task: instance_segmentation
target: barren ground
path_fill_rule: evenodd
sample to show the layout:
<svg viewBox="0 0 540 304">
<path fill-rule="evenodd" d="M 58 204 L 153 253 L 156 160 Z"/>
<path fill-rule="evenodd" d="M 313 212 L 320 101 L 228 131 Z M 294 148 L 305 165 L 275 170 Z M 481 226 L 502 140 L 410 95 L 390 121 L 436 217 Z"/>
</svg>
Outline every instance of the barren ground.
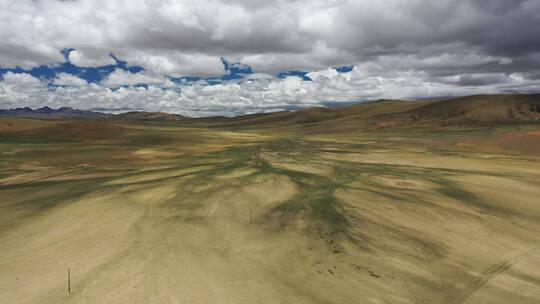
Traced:
<svg viewBox="0 0 540 304">
<path fill-rule="evenodd" d="M 390 131 L 323 133 L 282 128 L 220 128 L 200 126 L 179 126 L 171 123 L 142 125 L 125 123 L 127 141 L 122 137 L 84 141 L 5 141 L 0 143 L 0 298 L 2 303 L 395 303 L 540 303 L 540 156 L 536 151 L 538 126 L 531 126 L 519 131 L 506 128 L 495 129 Z M 26 132 L 44 123 L 11 119 Z M 71 270 L 71 295 L 67 291 L 67 268 Z M 515 139 L 527 142 L 516 148 Z"/>
</svg>

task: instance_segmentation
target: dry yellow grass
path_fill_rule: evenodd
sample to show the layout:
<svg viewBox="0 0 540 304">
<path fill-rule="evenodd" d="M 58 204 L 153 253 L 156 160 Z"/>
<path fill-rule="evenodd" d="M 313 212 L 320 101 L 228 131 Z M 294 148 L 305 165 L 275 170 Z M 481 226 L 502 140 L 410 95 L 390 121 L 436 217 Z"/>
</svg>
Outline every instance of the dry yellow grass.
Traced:
<svg viewBox="0 0 540 304">
<path fill-rule="evenodd" d="M 441 134 L 442 139 L 430 132 L 410 134 L 380 133 L 291 134 L 288 128 L 236 130 L 168 125 L 139 126 L 132 122 L 124 127 L 136 141 L 121 147 L 112 160 L 105 157 L 122 138 L 100 144 L 48 143 L 23 144 L 7 142 L 0 145 L 0 156 L 5 163 L 0 172 L 0 302 L 25 304 L 92 303 L 378 303 L 540 303 L 540 156 L 503 152 L 485 153 L 449 149 L 455 141 L 486 137 L 481 132 Z M 144 132 L 170 136 L 157 142 L 139 137 Z M 67 268 L 71 269 L 71 295 L 67 291 Z"/>
</svg>

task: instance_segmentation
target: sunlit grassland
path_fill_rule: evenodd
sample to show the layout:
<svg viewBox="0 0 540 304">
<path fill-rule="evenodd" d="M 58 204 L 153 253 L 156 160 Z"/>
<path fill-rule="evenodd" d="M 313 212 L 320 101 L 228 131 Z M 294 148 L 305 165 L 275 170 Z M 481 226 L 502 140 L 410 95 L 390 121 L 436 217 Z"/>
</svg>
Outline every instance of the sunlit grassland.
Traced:
<svg viewBox="0 0 540 304">
<path fill-rule="evenodd" d="M 461 147 L 460 142 L 479 142 L 515 131 L 515 127 L 424 130 L 365 130 L 338 132 L 298 126 L 248 127 L 203 124 L 140 122 L 116 122 L 110 135 L 66 132 L 64 137 L 44 136 L 37 130 L 1 136 L 0 150 L 0 295 L 10 303 L 163 303 L 177 298 L 194 303 L 515 303 L 533 303 L 540 300 L 539 236 L 540 156 L 532 154 Z M 69 267 L 74 273 L 72 294 L 65 293 L 65 271 Z"/>
</svg>

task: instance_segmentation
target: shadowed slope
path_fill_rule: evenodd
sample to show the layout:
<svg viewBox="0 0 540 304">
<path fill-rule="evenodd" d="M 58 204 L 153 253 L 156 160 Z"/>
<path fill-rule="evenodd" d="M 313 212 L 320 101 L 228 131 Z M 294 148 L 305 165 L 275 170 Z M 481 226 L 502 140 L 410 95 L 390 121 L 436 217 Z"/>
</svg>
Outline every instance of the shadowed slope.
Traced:
<svg viewBox="0 0 540 304">
<path fill-rule="evenodd" d="M 497 123 L 520 122 L 527 122 L 540 121 L 540 94 L 532 95 L 481 95 L 457 98 L 435 102 L 408 111 L 391 114 L 381 114 L 372 118 L 385 121 L 397 121 L 404 125 L 411 124 L 431 124 L 454 125 L 473 123 Z"/>
<path fill-rule="evenodd" d="M 111 117 L 112 119 L 135 120 L 163 121 L 176 121 L 186 119 L 185 117 L 180 115 L 167 113 L 157 112 L 146 112 L 132 111 L 134 112 L 129 112 L 115 115 Z"/>
<path fill-rule="evenodd" d="M 213 117 L 197 119 L 193 121 L 213 124 L 240 126 L 259 125 L 301 125 L 305 124 L 314 125 L 320 124 L 322 129 L 332 130 L 336 129 L 340 130 L 361 127 L 373 128 L 442 126 L 453 125 L 451 126 L 499 123 L 527 123 L 540 121 L 540 94 L 523 95 L 519 94 L 512 95 L 481 95 L 440 100 L 426 101 L 413 101 L 383 100 L 339 108 L 325 108 L 319 107 L 302 109 L 289 112 L 263 113 L 228 118 L 224 117 Z"/>
<path fill-rule="evenodd" d="M 4 118 L 0 120 L 0 140 L 6 141 L 27 142 L 70 142 L 109 139 L 123 133 L 124 127 L 101 120 L 76 120 L 70 121 L 56 120 L 37 120 L 14 118 Z"/>
</svg>

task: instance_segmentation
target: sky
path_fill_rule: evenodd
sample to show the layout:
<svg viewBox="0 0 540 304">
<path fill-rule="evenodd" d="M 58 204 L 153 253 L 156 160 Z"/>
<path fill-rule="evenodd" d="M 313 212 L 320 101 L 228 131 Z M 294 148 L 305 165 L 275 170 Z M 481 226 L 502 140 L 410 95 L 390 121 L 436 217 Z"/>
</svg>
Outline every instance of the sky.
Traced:
<svg viewBox="0 0 540 304">
<path fill-rule="evenodd" d="M 227 116 L 386 99 L 421 99 L 480 94 L 540 92 L 540 0 L 287 0 L 32 0 L 0 0 L 0 108 L 63 106 L 116 113 L 135 110 L 171 112 L 193 117 L 223 115 Z"/>
</svg>

